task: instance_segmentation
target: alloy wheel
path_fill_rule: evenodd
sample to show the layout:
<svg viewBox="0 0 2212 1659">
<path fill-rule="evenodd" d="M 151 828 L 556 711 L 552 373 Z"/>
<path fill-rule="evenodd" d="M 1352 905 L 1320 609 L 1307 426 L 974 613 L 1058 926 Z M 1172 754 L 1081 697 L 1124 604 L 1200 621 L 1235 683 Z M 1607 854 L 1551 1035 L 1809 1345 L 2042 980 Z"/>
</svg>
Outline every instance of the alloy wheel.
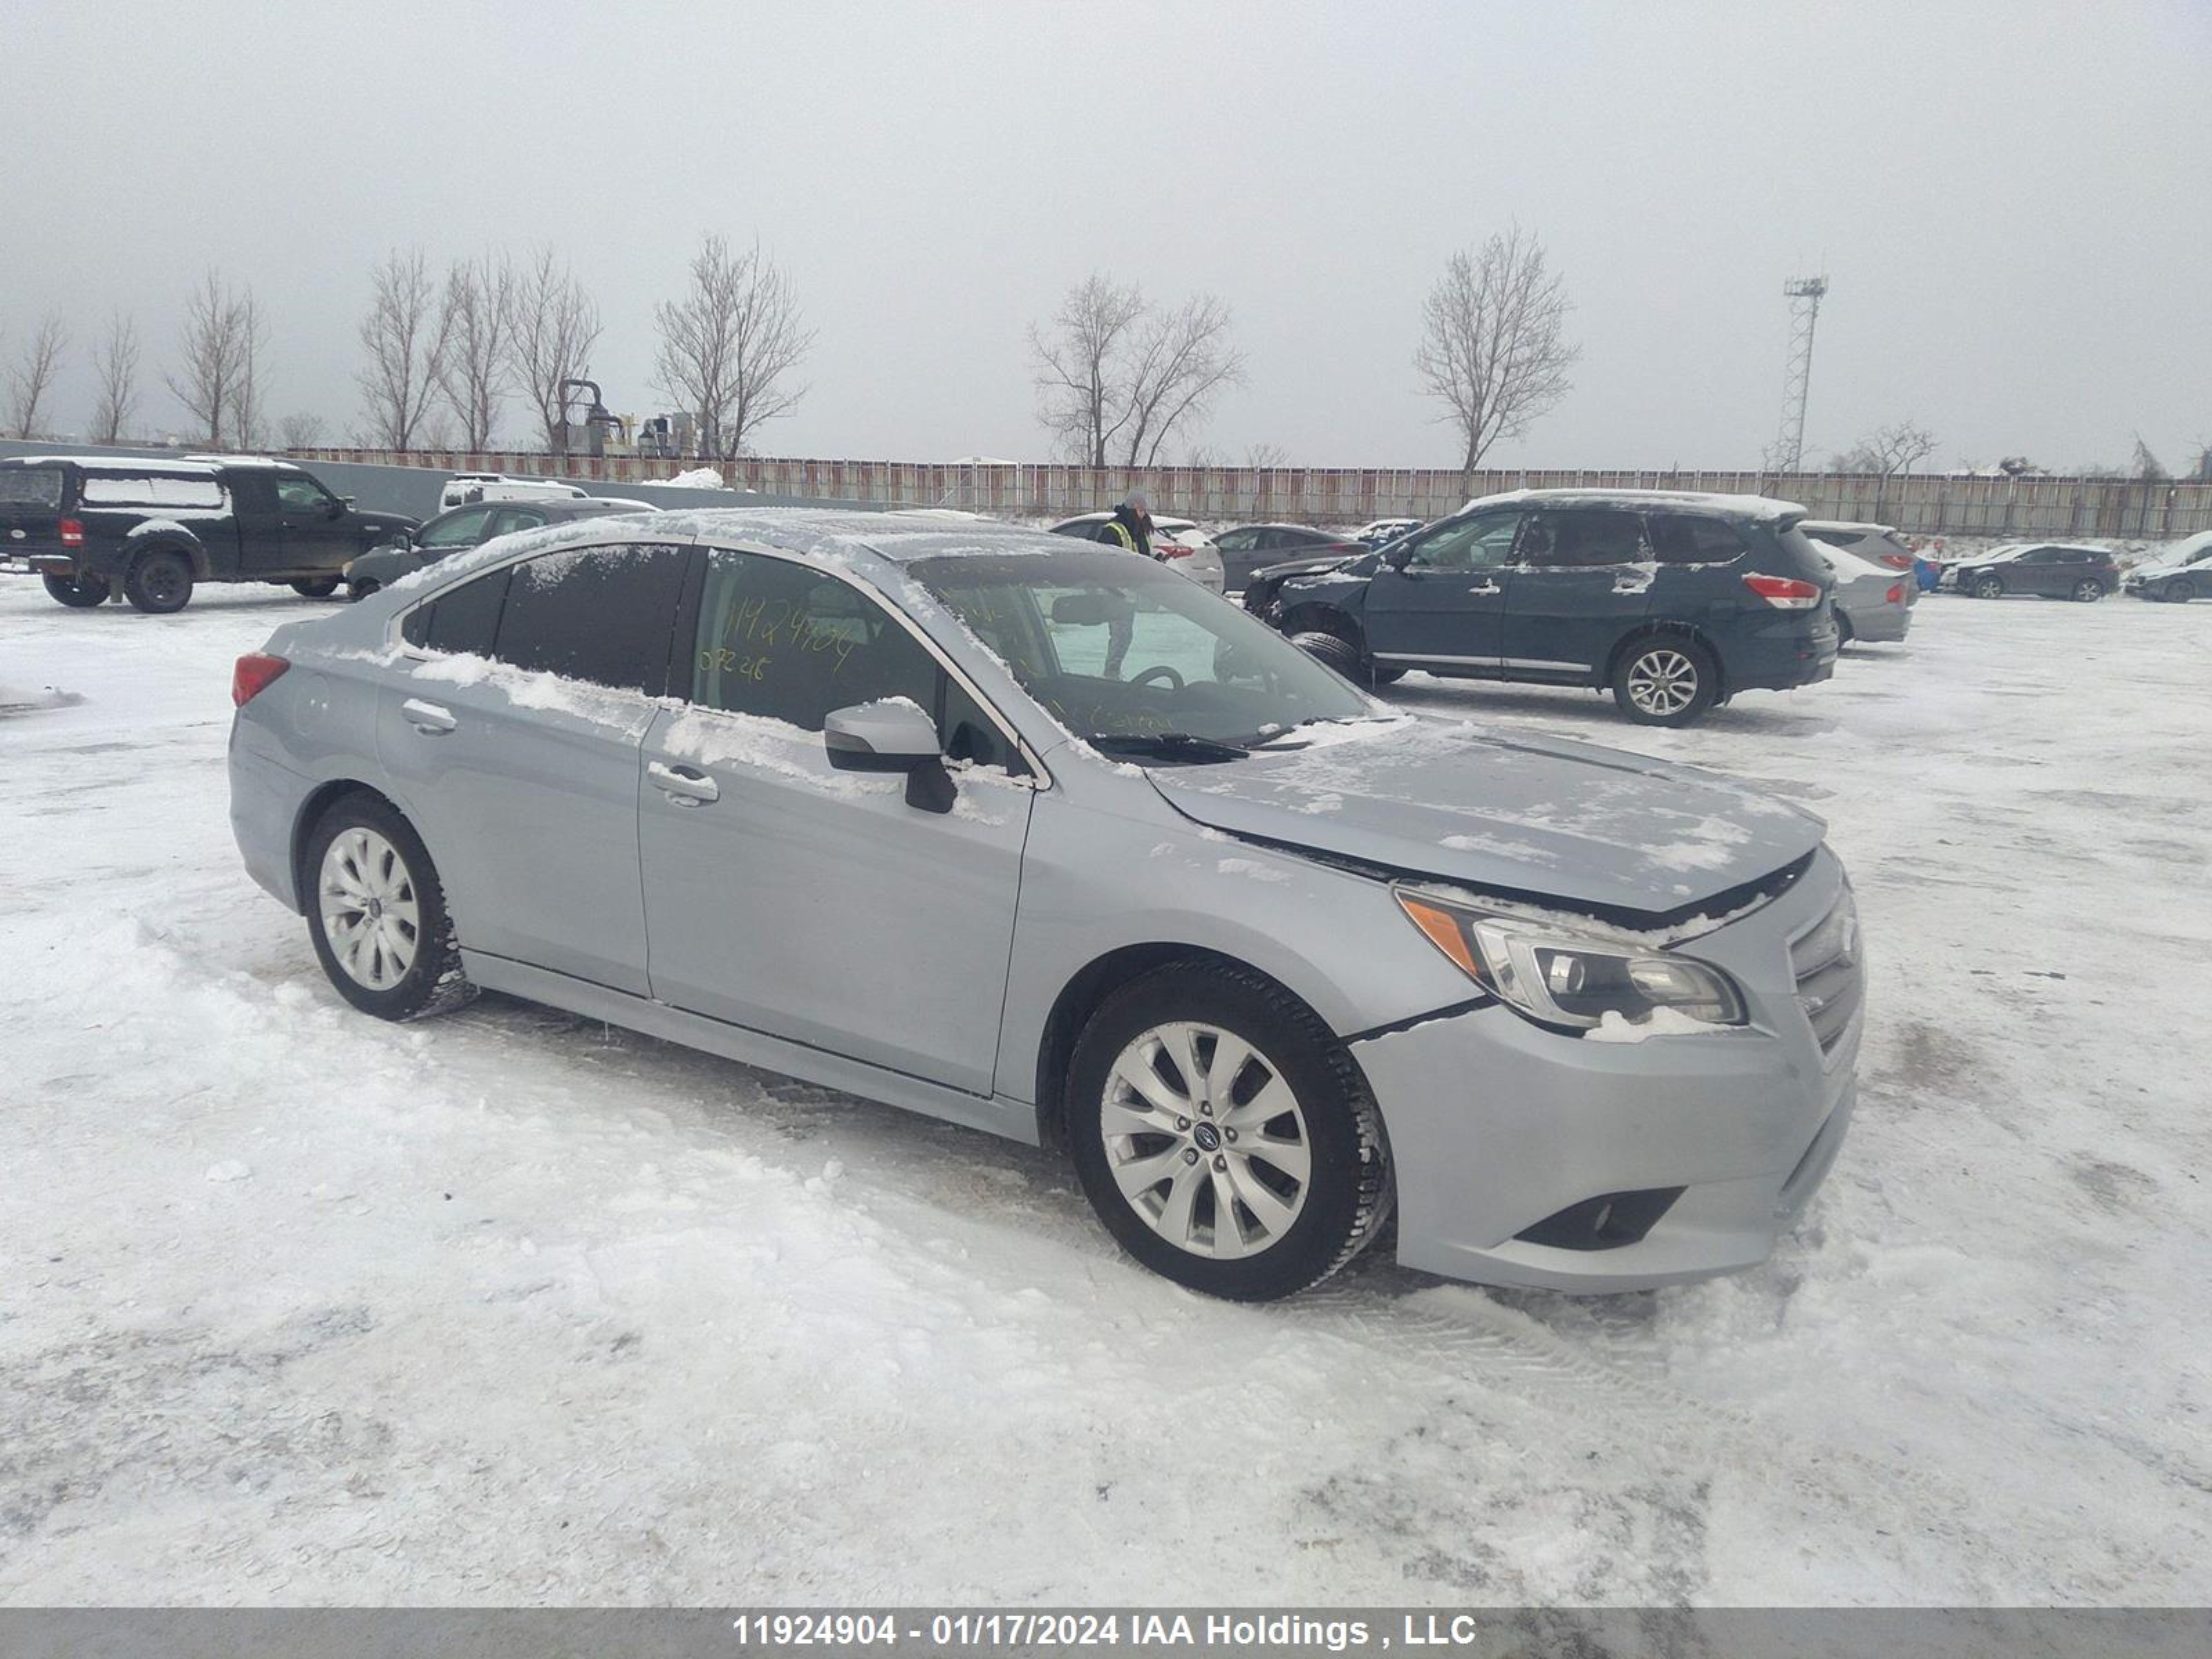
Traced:
<svg viewBox="0 0 2212 1659">
<path fill-rule="evenodd" d="M 1312 1147 L 1304 1110 L 1278 1066 L 1243 1039 L 1218 1025 L 1178 1021 L 1146 1030 L 1127 1044 L 1109 1071 L 1100 1106 L 1102 1134 L 1111 1177 L 1133 1211 L 1158 1236 L 1190 1255 L 1216 1260 L 1249 1258 L 1279 1243 L 1304 1211 L 1312 1175 Z"/>
<path fill-rule="evenodd" d="M 397 848 L 375 830 L 357 826 L 343 830 L 329 845 L 321 861 L 319 885 L 319 912 L 331 954 L 345 973 L 359 985 L 374 991 L 387 991 L 404 979 L 414 963 L 420 940 L 420 912 L 412 878 Z"/>
<path fill-rule="evenodd" d="M 1682 653 L 1668 647 L 1644 653 L 1632 665 L 1626 682 L 1629 696 L 1641 712 L 1656 717 L 1672 717 L 1687 708 L 1698 692 L 1698 676 L 1696 665 Z"/>
</svg>

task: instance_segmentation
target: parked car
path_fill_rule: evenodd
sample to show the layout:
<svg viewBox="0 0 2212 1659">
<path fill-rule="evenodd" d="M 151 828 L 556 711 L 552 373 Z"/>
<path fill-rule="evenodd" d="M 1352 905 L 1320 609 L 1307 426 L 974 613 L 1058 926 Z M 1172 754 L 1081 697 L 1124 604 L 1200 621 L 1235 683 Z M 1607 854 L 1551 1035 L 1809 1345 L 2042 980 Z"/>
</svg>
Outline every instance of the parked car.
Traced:
<svg viewBox="0 0 2212 1659">
<path fill-rule="evenodd" d="M 2051 543 L 2008 544 L 1976 559 L 1962 560 L 1951 567 L 1953 584 L 1960 592 L 1978 598 L 1992 599 L 2021 593 L 2093 603 L 2118 587 L 2120 575 L 2113 556 L 2109 549 Z"/>
<path fill-rule="evenodd" d="M 1412 668 L 1453 677 L 1611 688 L 1623 714 L 1639 723 L 1685 726 L 1744 690 L 1793 688 L 1831 678 L 1838 646 L 1827 568 L 1798 528 L 1803 508 L 1763 498 L 1624 489 L 1520 491 L 1482 499 L 1408 537 L 1328 568 L 1279 578 L 1266 572 L 1246 589 L 1243 604 L 1349 677 L 1385 682 Z"/>
<path fill-rule="evenodd" d="M 560 480 L 534 477 L 516 478 L 498 473 L 456 473 L 441 487 L 441 510 L 482 501 L 588 498 L 588 492 L 579 485 Z"/>
<path fill-rule="evenodd" d="M 356 601 L 433 562 L 503 535 L 556 522 L 658 510 L 643 503 L 587 498 L 579 500 L 550 499 L 525 503 L 477 503 L 442 513 L 399 540 L 377 546 L 349 561 L 343 571 L 350 599 Z"/>
<path fill-rule="evenodd" d="M 1378 547 L 1419 528 L 1425 520 L 1413 518 L 1385 518 L 1374 520 L 1351 532 L 1350 539 L 1369 547 Z"/>
<path fill-rule="evenodd" d="M 1179 573 L 1218 595 L 1225 591 L 1225 574 L 1222 559 L 1211 538 L 1188 519 L 1154 517 L 1152 544 L 1154 558 L 1170 563 Z M 1114 515 L 1109 512 L 1095 512 L 1077 515 L 1051 526 L 1052 533 L 1096 540 L 1112 540 L 1104 534 L 1104 525 Z"/>
<path fill-rule="evenodd" d="M 1387 708 L 1243 614 L 1150 562 L 1018 529 L 879 516 L 732 510 L 641 526 L 593 520 L 454 556 L 328 618 L 281 629 L 234 668 L 230 815 L 246 869 L 304 920 L 330 983 L 356 1010 L 392 1020 L 447 1012 L 482 988 L 514 994 L 1025 1142 L 1062 1145 L 1103 1225 L 1139 1261 L 1200 1291 L 1259 1301 L 1310 1286 L 1358 1253 L 1395 1212 L 1400 1260 L 1451 1277 L 1584 1291 L 1624 1290 L 1733 1270 L 1762 1261 L 1827 1173 L 1851 1115 L 1863 979 L 1850 888 L 1811 814 L 1711 775 L 1579 744 L 1413 720 Z"/>
<path fill-rule="evenodd" d="M 2157 550 L 2128 573 L 2124 582 L 2125 591 L 2139 598 L 2184 604 L 2201 594 L 2212 594 L 2212 532 L 2205 532 Z"/>
<path fill-rule="evenodd" d="M 1813 540 L 1848 551 L 1862 560 L 1894 570 L 1913 573 L 1913 594 L 1936 587 L 1941 569 L 1934 562 L 1920 556 L 1896 527 L 1869 522 L 1808 520 L 1799 526 Z"/>
<path fill-rule="evenodd" d="M 416 520 L 400 514 L 364 512 L 325 488 L 313 473 L 292 463 L 246 458 L 146 460 L 95 455 L 29 457 L 0 461 L 0 571 L 40 574 L 52 598 L 75 609 L 98 606 L 118 592 L 137 609 L 156 615 L 174 612 L 187 605 L 197 584 L 260 582 L 289 585 L 303 596 L 320 599 L 335 592 L 346 561 L 380 541 L 415 528 Z"/>
<path fill-rule="evenodd" d="M 1302 557 L 1347 556 L 1363 550 L 1361 542 L 1310 526 L 1268 523 L 1241 526 L 1216 534 L 1212 539 L 1223 561 L 1226 592 L 1241 592 L 1253 574 L 1263 568 Z"/>
<path fill-rule="evenodd" d="M 1920 591 L 1911 571 L 1874 562 L 1815 539 L 1815 548 L 1833 578 L 1833 603 L 1839 648 L 1858 640 L 1869 642 L 1899 642 L 1906 637 L 1911 617 L 1911 606 Z"/>
</svg>

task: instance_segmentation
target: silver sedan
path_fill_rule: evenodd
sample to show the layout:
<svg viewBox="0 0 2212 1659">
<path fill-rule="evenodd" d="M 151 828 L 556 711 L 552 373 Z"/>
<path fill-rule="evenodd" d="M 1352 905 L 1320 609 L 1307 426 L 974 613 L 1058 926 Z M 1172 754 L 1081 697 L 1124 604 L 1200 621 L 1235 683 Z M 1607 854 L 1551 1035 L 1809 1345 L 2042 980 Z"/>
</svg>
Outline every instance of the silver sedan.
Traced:
<svg viewBox="0 0 2212 1659">
<path fill-rule="evenodd" d="M 495 988 L 1020 1141 L 1062 1146 L 1104 1227 L 1138 1261 L 1195 1290 L 1253 1301 L 1295 1292 L 1340 1268 L 1395 1217 L 1401 1261 L 1458 1278 L 1581 1291 L 1635 1289 L 1759 1262 L 1826 1176 L 1851 1113 L 1863 989 L 1853 901 L 1818 820 L 1780 799 L 1639 757 L 1416 719 L 1374 701 L 1249 616 L 1154 562 L 1011 526 L 755 510 L 594 520 L 501 538 L 426 568 L 336 616 L 283 627 L 235 670 L 231 818 L 248 871 L 305 923 L 336 993 L 368 1015 L 415 1019 Z"/>
</svg>

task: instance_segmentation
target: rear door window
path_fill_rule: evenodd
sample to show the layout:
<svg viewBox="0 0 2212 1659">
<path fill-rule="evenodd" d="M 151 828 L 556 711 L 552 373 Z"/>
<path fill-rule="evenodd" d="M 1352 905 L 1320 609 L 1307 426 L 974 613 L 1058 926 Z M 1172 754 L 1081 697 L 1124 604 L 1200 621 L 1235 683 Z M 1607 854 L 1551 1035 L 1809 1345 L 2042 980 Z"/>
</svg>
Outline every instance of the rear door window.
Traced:
<svg viewBox="0 0 2212 1659">
<path fill-rule="evenodd" d="M 1662 562 L 1684 564 L 1720 563 L 1733 561 L 1746 550 L 1745 540 L 1735 526 L 1723 520 L 1676 514 L 1652 514 L 1647 520 L 1648 538 L 1653 556 Z M 1806 532 L 1837 547 L 1848 547 L 1852 538 L 1850 532 Z"/>
<path fill-rule="evenodd" d="M 1517 563 L 1532 568 L 1577 568 L 1639 562 L 1648 556 L 1640 516 L 1635 513 L 1602 509 L 1566 509 L 1532 513 L 1523 528 L 1516 555 Z"/>
<path fill-rule="evenodd" d="M 541 556 L 512 566 L 492 654 L 518 668 L 658 697 L 666 690 L 667 665 L 676 609 L 689 556 L 687 549 L 664 545 L 621 545 L 568 550 Z"/>
<path fill-rule="evenodd" d="M 82 477 L 81 500 L 86 507 L 154 507 L 220 509 L 225 502 L 222 486 L 214 477 L 87 472 Z"/>
</svg>

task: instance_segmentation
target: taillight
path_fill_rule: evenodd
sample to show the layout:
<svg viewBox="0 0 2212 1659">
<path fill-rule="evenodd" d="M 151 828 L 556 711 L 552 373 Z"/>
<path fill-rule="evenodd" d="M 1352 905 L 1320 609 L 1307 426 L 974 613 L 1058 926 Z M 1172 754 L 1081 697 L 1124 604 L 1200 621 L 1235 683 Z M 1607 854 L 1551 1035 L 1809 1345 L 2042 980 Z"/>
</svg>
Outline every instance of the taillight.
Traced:
<svg viewBox="0 0 2212 1659">
<path fill-rule="evenodd" d="M 62 546 L 69 548 L 80 548 L 84 544 L 85 534 L 82 520 L 72 518 L 64 518 L 58 521 L 58 537 Z"/>
<path fill-rule="evenodd" d="M 1742 579 L 1746 585 L 1771 606 L 1785 610 L 1810 610 L 1817 607 L 1822 591 L 1818 584 L 1810 581 L 1753 573 L 1745 574 Z"/>
<path fill-rule="evenodd" d="M 1881 562 L 1889 568 L 1899 570 L 1909 570 L 1912 568 L 1914 562 L 1909 555 L 1887 554 L 1877 556 Z"/>
<path fill-rule="evenodd" d="M 1903 604 L 1905 599 L 1905 589 L 1903 584 L 1893 584 L 1887 591 L 1886 596 L 1887 602 L 1893 604 Z"/>
<path fill-rule="evenodd" d="M 235 662 L 232 684 L 232 695 L 234 707 L 242 707 L 285 672 L 290 665 L 283 657 L 258 653 L 240 656 Z"/>
<path fill-rule="evenodd" d="M 1163 559 L 1170 560 L 1188 558 L 1194 556 L 1195 550 L 1190 547 L 1167 544 L 1158 550 L 1159 555 Z"/>
</svg>

